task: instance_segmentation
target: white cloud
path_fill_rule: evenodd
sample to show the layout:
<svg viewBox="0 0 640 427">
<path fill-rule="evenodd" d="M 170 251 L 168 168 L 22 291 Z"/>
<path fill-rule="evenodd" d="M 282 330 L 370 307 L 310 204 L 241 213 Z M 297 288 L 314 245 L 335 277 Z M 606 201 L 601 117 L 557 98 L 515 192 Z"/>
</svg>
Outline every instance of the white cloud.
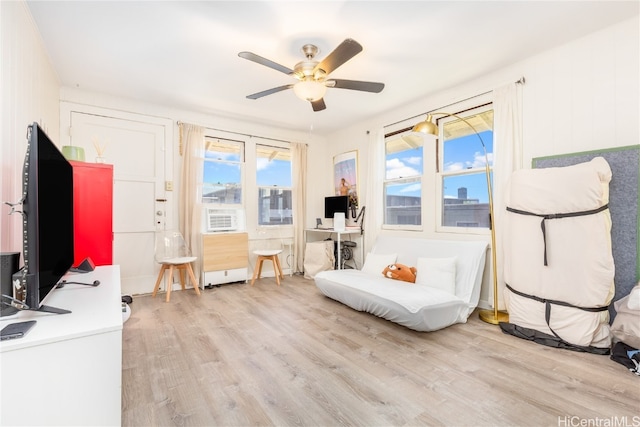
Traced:
<svg viewBox="0 0 640 427">
<path fill-rule="evenodd" d="M 465 169 L 465 165 L 461 162 L 452 162 L 444 165 L 445 172 L 446 171 L 457 171 Z"/>
<path fill-rule="evenodd" d="M 410 185 L 401 189 L 400 193 L 415 192 L 420 192 L 421 188 L 421 184 L 420 183 L 416 183 L 411 185 Z"/>
<path fill-rule="evenodd" d="M 477 168 L 484 168 L 486 164 L 484 153 L 479 152 L 475 152 L 472 167 Z M 491 165 L 493 154 L 493 153 L 487 153 L 487 156 L 489 160 L 489 161 Z"/>
<path fill-rule="evenodd" d="M 391 159 L 386 162 L 387 178 L 391 179 L 403 177 L 409 177 L 419 175 L 419 173 L 416 169 L 406 165 L 404 162 L 399 159 Z"/>
<path fill-rule="evenodd" d="M 445 171 L 457 171 L 466 169 L 479 168 L 484 168 L 486 163 L 484 153 L 480 152 L 475 152 L 473 156 L 473 161 L 455 162 L 446 163 L 444 166 Z M 493 157 L 493 153 L 488 153 L 487 158 L 489 159 L 489 163 L 492 164 Z"/>
<path fill-rule="evenodd" d="M 413 157 L 404 158 L 403 160 L 412 165 L 420 165 L 422 162 L 422 157 L 417 156 L 413 156 Z"/>
<path fill-rule="evenodd" d="M 259 157 L 257 160 L 257 164 L 256 166 L 257 170 L 263 170 L 269 167 L 270 163 L 268 158 L 263 157 Z"/>
</svg>

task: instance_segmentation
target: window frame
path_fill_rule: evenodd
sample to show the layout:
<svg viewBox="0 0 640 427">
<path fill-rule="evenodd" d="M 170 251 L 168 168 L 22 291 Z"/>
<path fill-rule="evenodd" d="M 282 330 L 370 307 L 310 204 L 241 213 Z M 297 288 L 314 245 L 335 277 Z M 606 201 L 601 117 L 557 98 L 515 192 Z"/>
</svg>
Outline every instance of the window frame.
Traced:
<svg viewBox="0 0 640 427">
<path fill-rule="evenodd" d="M 446 123 L 459 120 L 459 118 L 452 116 L 443 116 L 435 119 L 439 130 L 439 134 L 437 140 L 437 169 L 435 172 L 435 229 L 436 233 L 468 234 L 469 235 L 490 235 L 490 227 L 478 227 L 448 226 L 442 225 L 444 214 L 444 195 L 443 186 L 445 178 L 462 176 L 483 175 L 486 189 L 486 169 L 485 165 L 478 167 L 453 171 L 445 171 L 444 144 L 444 129 Z M 478 102 L 468 108 L 453 114 L 464 118 L 494 109 L 493 104 L 490 100 L 489 102 Z M 493 176 L 494 166 L 491 158 L 489 168 L 493 186 Z M 495 147 L 492 140 L 492 149 L 491 154 L 494 159 Z M 478 150 L 484 152 L 480 142 L 478 139 Z M 495 132 L 494 122 L 491 129 Z M 473 130 L 470 129 L 473 135 Z"/>
<path fill-rule="evenodd" d="M 426 175 L 425 166 L 425 147 L 422 143 L 421 150 L 422 173 L 412 176 L 392 178 L 387 178 L 387 144 L 402 137 L 410 133 L 411 128 L 406 128 L 399 131 L 386 134 L 384 140 L 384 164 L 382 188 L 383 212 L 382 229 L 395 230 L 416 231 L 420 231 L 424 230 L 424 217 L 425 173 Z M 407 184 L 412 182 L 416 182 L 420 184 L 420 224 L 391 224 L 386 222 L 387 218 L 387 198 L 386 193 L 388 185 L 401 184 Z"/>
<path fill-rule="evenodd" d="M 270 141 L 268 143 L 266 142 L 256 142 L 254 147 L 255 159 L 255 178 L 254 182 L 255 186 L 255 194 L 257 210 L 256 213 L 256 227 L 259 229 L 288 228 L 292 228 L 294 219 L 293 208 L 293 200 L 294 196 L 293 185 L 293 157 L 291 148 L 288 143 L 287 146 L 276 144 Z M 259 158 L 258 154 L 260 147 L 265 147 L 288 153 L 291 174 L 290 181 L 290 186 L 288 187 L 274 185 L 270 186 L 263 186 L 258 183 L 258 167 L 257 163 Z M 260 202 L 259 198 L 261 189 L 275 189 L 289 191 L 291 195 L 291 223 L 269 224 L 260 224 Z"/>
<path fill-rule="evenodd" d="M 205 146 L 202 152 L 203 166 L 203 174 L 201 182 L 198 183 L 199 187 L 199 199 L 202 205 L 206 207 L 221 209 L 225 208 L 234 209 L 240 208 L 244 209 L 245 205 L 246 195 L 245 177 L 246 173 L 246 159 L 247 149 L 246 142 L 239 139 L 235 139 L 219 136 L 215 136 L 205 135 Z M 204 177 L 204 169 L 207 162 L 232 165 L 238 165 L 240 170 L 240 182 L 239 182 L 241 194 L 240 203 L 223 204 L 204 201 L 204 188 L 205 184 Z M 240 155 L 240 161 L 234 161 L 215 159 L 206 158 L 207 146 L 207 140 L 212 140 L 223 141 L 239 147 Z"/>
</svg>

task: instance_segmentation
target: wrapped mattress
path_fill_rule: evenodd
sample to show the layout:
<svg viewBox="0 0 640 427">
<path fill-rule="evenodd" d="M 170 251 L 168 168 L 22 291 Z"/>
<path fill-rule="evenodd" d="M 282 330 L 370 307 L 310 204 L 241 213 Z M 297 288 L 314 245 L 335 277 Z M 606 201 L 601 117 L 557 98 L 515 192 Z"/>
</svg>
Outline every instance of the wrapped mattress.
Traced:
<svg viewBox="0 0 640 427">
<path fill-rule="evenodd" d="M 606 354 L 611 344 L 608 308 L 614 294 L 614 265 L 611 242 L 611 219 L 608 207 L 611 170 L 605 159 L 598 157 L 588 162 L 566 167 L 520 170 L 512 173 L 505 198 L 507 208 L 503 246 L 505 250 L 504 277 L 506 284 L 505 301 L 509 314 L 509 324 L 500 326 L 507 332 L 548 345 Z"/>
</svg>

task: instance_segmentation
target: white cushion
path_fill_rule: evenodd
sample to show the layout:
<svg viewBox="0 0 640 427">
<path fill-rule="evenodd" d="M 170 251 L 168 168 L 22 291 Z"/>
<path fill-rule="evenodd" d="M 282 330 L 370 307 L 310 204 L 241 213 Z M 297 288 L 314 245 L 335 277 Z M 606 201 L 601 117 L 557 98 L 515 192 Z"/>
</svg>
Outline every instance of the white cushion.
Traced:
<svg viewBox="0 0 640 427">
<path fill-rule="evenodd" d="M 191 263 L 197 260 L 197 257 L 194 257 L 190 256 L 188 257 L 180 257 L 168 258 L 162 259 L 158 261 L 160 264 L 171 264 L 175 265 L 186 264 Z"/>
<path fill-rule="evenodd" d="M 255 254 L 259 256 L 272 256 L 277 255 L 283 252 L 283 250 L 281 249 L 267 249 L 263 250 L 255 250 L 254 253 Z"/>
<path fill-rule="evenodd" d="M 382 254 L 368 253 L 361 271 L 365 272 L 369 274 L 380 275 L 385 267 L 396 262 L 397 254 Z"/>
<path fill-rule="evenodd" d="M 456 287 L 456 257 L 451 257 L 447 258 L 418 258 L 416 267 L 417 271 L 416 280 L 416 284 L 439 289 L 455 295 Z"/>
</svg>

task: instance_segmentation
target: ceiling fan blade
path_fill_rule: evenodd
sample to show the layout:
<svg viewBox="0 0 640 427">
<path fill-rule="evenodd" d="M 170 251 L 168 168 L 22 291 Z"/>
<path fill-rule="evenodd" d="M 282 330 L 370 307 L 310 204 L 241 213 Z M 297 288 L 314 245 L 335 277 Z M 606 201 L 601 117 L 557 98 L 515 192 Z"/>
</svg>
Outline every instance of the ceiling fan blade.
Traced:
<svg viewBox="0 0 640 427">
<path fill-rule="evenodd" d="M 385 86 L 383 83 L 362 81 L 338 79 L 332 79 L 325 82 L 326 86 L 336 88 L 347 89 L 361 91 L 377 93 L 381 92 Z"/>
<path fill-rule="evenodd" d="M 322 97 L 321 99 L 320 99 L 316 101 L 312 101 L 311 104 L 314 112 L 322 111 L 322 110 L 326 109 L 326 106 L 324 101 Z"/>
<path fill-rule="evenodd" d="M 321 70 L 327 75 L 342 65 L 364 49 L 359 43 L 352 39 L 346 39 L 321 62 L 315 67 L 314 72 Z"/>
<path fill-rule="evenodd" d="M 249 60 L 268 67 L 288 75 L 292 75 L 294 71 L 289 68 L 250 52 L 242 51 L 244 52 L 237 53 L 239 57 Z"/>
<path fill-rule="evenodd" d="M 285 90 L 290 89 L 294 86 L 293 84 L 289 84 L 283 86 L 277 87 L 260 92 L 256 93 L 246 96 L 246 98 L 251 99 L 256 99 L 269 95 Z"/>
</svg>

